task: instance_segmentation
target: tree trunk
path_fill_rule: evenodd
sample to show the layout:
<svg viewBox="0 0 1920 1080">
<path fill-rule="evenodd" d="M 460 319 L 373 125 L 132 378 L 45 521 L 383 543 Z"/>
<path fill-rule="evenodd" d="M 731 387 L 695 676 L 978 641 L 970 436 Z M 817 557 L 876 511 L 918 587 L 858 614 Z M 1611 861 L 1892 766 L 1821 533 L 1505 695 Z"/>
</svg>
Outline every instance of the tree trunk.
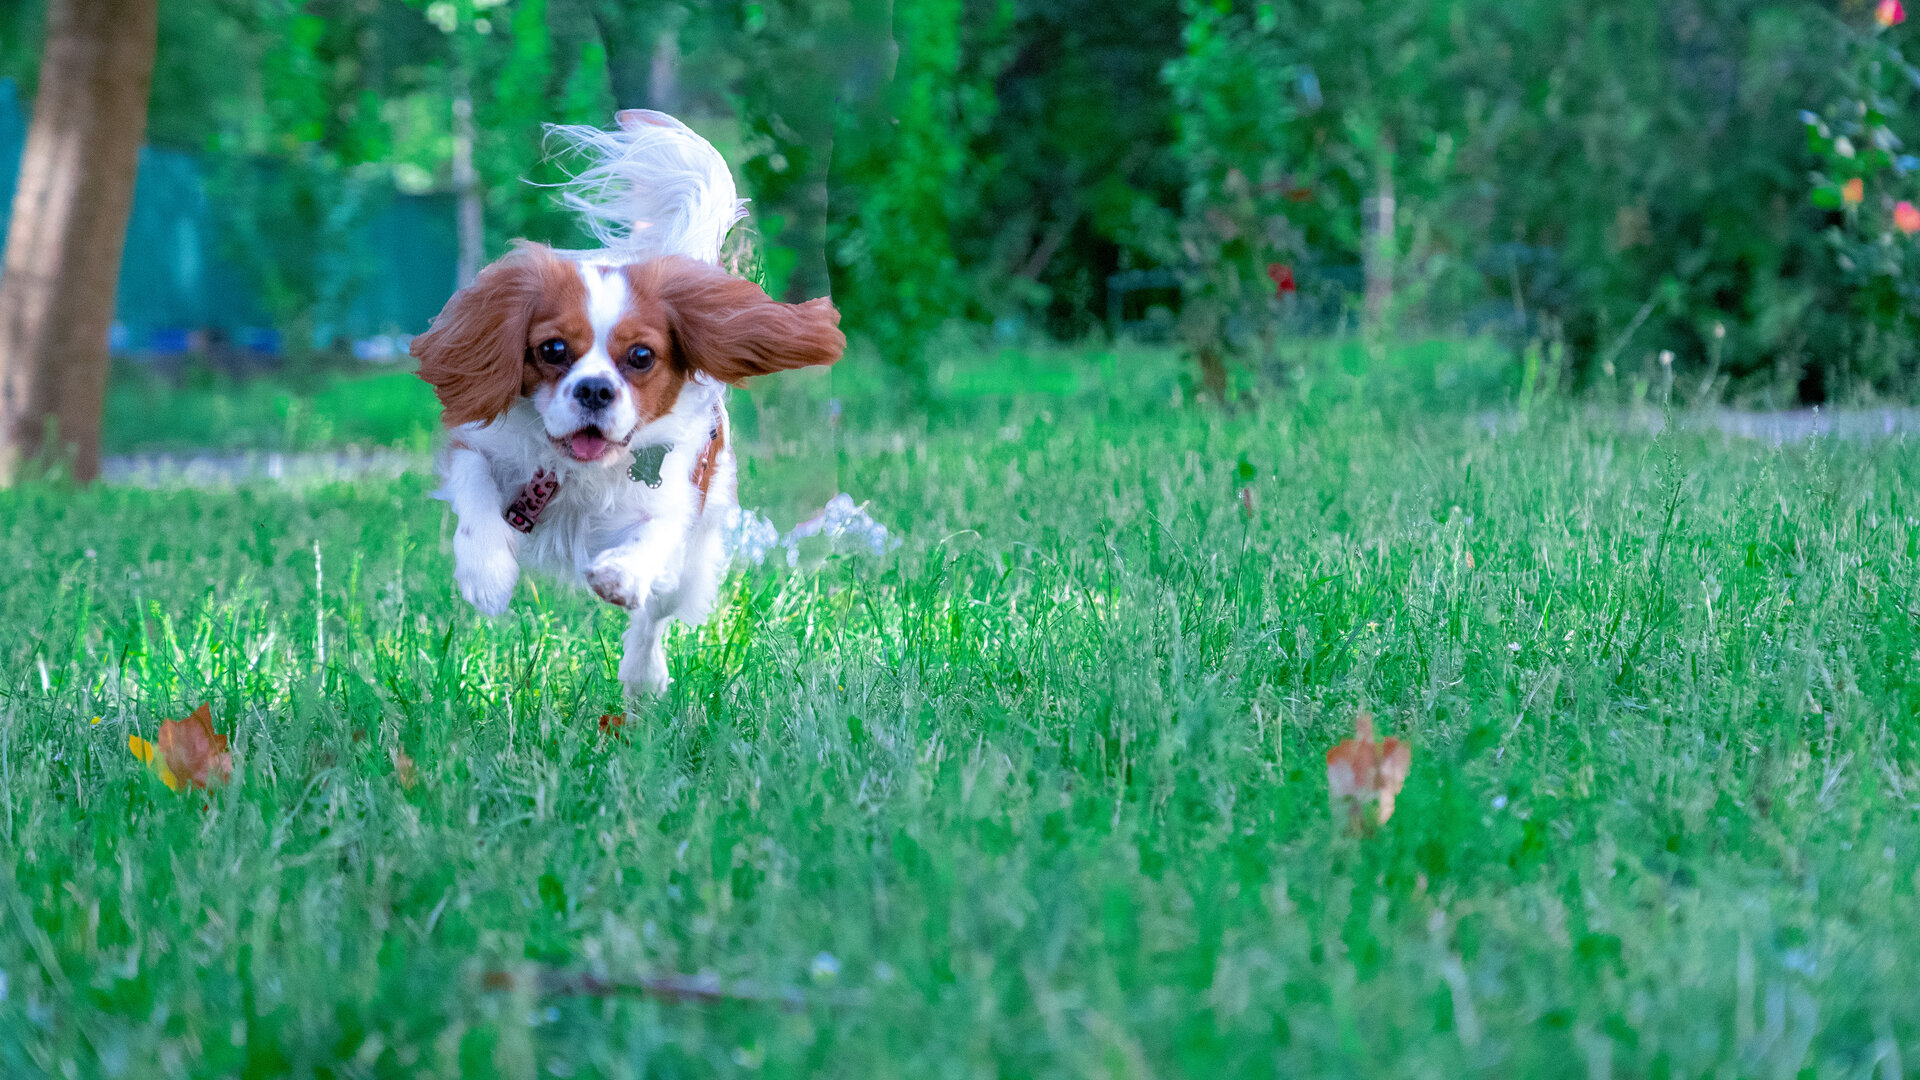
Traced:
<svg viewBox="0 0 1920 1080">
<path fill-rule="evenodd" d="M 479 178 L 474 160 L 475 129 L 473 121 L 473 108 L 466 77 L 462 74 L 452 106 L 452 181 L 456 195 L 457 229 L 456 268 L 458 286 L 463 288 L 473 283 L 485 259 L 484 210 Z"/>
<path fill-rule="evenodd" d="M 679 54 L 678 33 L 670 25 L 656 38 L 649 68 L 648 89 L 650 108 L 676 115 L 681 109 L 678 75 Z"/>
<path fill-rule="evenodd" d="M 24 462 L 37 456 L 52 463 L 70 457 L 75 478 L 87 482 L 98 476 L 103 403 L 108 367 L 108 339 L 146 117 L 157 42 L 157 0 L 50 0 L 37 93 L 0 274 L 0 483 L 12 482 Z"/>
<path fill-rule="evenodd" d="M 1370 328 L 1379 329 L 1387 318 L 1393 297 L 1394 282 L 1396 201 L 1393 174 L 1393 154 L 1389 147 L 1379 154 L 1376 167 L 1375 194 L 1367 200 L 1364 260 L 1366 321 Z"/>
<path fill-rule="evenodd" d="M 657 102 L 653 94 L 656 68 L 659 61 L 659 40 L 663 27 L 671 25 L 665 5 L 646 0 L 596 0 L 589 4 L 589 12 L 599 33 L 606 55 L 609 80 L 616 107 L 620 109 L 649 108 L 671 111 L 668 106 Z"/>
</svg>

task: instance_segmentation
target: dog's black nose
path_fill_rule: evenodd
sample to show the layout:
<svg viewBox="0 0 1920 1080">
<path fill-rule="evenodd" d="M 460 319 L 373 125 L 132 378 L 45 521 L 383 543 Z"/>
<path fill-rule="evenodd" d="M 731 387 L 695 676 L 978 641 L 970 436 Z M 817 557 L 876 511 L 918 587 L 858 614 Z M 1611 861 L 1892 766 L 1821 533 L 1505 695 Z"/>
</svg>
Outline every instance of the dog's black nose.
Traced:
<svg viewBox="0 0 1920 1080">
<path fill-rule="evenodd" d="M 574 399 L 583 407 L 589 409 L 602 409 L 614 400 L 616 392 L 612 382 L 603 378 L 586 378 L 577 383 L 573 392 Z"/>
</svg>

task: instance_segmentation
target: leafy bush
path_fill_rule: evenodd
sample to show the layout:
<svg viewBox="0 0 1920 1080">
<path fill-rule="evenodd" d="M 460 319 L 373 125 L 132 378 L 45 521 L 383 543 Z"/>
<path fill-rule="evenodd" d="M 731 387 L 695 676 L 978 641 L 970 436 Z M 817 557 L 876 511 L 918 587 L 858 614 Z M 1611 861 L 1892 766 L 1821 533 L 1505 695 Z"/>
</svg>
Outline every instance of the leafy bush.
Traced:
<svg viewBox="0 0 1920 1080">
<path fill-rule="evenodd" d="M 1920 341 L 1920 285 L 1914 280 L 1920 261 L 1914 237 L 1920 230 L 1919 158 L 1907 153 L 1892 126 L 1910 104 L 1920 80 L 1920 70 L 1907 62 L 1887 30 L 1906 20 L 1899 0 L 1886 0 L 1876 6 L 1876 26 L 1871 32 L 1842 28 L 1846 59 L 1839 70 L 1835 97 L 1823 110 L 1802 113 L 1809 147 L 1819 164 L 1812 177 L 1811 203 L 1831 216 L 1825 235 L 1850 297 L 1853 320 L 1844 328 L 1853 347 L 1853 369 L 1871 382 L 1904 384 L 1913 374 L 1916 341 Z"/>
<path fill-rule="evenodd" d="M 1361 207 L 1379 194 L 1394 194 L 1395 217 L 1380 241 L 1396 266 L 1399 316 L 1429 323 L 1501 324 L 1526 337 L 1564 337 L 1590 378 L 1666 349 L 1709 379 L 1725 374 L 1745 389 L 1826 394 L 1900 388 L 1913 365 L 1905 245 L 1892 245 L 1893 195 L 1864 210 L 1838 206 L 1829 180 L 1826 209 L 1807 204 L 1804 178 L 1811 163 L 1795 112 L 1836 102 L 1817 123 L 1813 149 L 1831 151 L 1848 129 L 1855 144 L 1897 147 L 1892 120 L 1913 90 L 1912 72 L 1888 40 L 1810 4 L 1688 0 L 1659 6 L 1600 0 L 1403 5 L 1371 0 L 1191 0 L 1185 56 L 1166 70 L 1190 181 L 1179 224 L 1186 259 L 1243 311 L 1264 310 L 1267 296 L 1219 287 L 1222 275 L 1246 279 L 1244 245 L 1256 235 L 1276 257 L 1291 245 L 1311 261 L 1359 263 L 1367 257 Z M 1837 176 L 1904 178 L 1896 151 L 1862 151 Z"/>
<path fill-rule="evenodd" d="M 236 220 L 229 257 L 262 282 L 285 323 L 321 323 L 352 295 L 362 219 L 382 188 L 447 190 L 452 95 L 462 77 L 473 87 L 490 249 L 517 235 L 570 243 L 578 238 L 539 187 L 542 120 L 600 120 L 636 92 L 636 58 L 679 35 L 685 102 L 745 165 L 771 288 L 792 295 L 837 294 L 851 330 L 916 371 L 922 344 L 946 320 L 991 319 L 1016 338 L 1024 324 L 1075 337 L 1100 326 L 1114 271 L 1171 267 L 1186 274 L 1187 333 L 1195 342 L 1256 356 L 1282 340 L 1281 267 L 1355 302 L 1364 263 L 1372 324 L 1417 332 L 1496 329 L 1572 356 L 1577 379 L 1603 381 L 1671 350 L 1692 385 L 1781 400 L 1906 391 L 1920 356 L 1910 247 L 1894 209 L 1920 197 L 1903 163 L 1915 77 L 1899 51 L 1911 29 L 1868 0 L 1451 0 L 1422 4 L 1361 0 L 905 0 L 773 0 L 698 6 L 672 0 L 318 0 L 305 4 L 186 0 L 167 6 L 151 124 L 155 139 L 204 151 Z M 27 75 L 40 0 L 26 0 L 0 19 L 0 74 Z"/>
<path fill-rule="evenodd" d="M 1260 5 L 1250 20 L 1227 5 L 1189 1 L 1185 55 L 1166 68 L 1179 119 L 1174 154 L 1186 170 L 1187 185 L 1174 229 L 1158 229 L 1172 259 L 1194 268 L 1182 283 L 1185 303 L 1181 327 L 1199 362 L 1207 389 L 1219 399 L 1227 390 L 1224 353 L 1266 349 L 1272 339 L 1277 281 L 1267 268 L 1291 261 L 1305 241 L 1293 225 L 1284 203 L 1301 189 L 1288 143 L 1288 123 L 1296 116 L 1295 88 L 1300 76 L 1278 33 L 1278 16 L 1272 5 Z"/>
</svg>

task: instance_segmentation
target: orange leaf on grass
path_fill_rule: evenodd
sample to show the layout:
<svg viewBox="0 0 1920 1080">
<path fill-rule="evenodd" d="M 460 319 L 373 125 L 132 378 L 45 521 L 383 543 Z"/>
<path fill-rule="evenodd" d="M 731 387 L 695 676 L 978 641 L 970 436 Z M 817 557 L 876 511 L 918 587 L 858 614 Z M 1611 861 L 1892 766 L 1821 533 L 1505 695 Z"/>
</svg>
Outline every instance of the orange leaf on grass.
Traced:
<svg viewBox="0 0 1920 1080">
<path fill-rule="evenodd" d="M 396 779 L 403 789 L 412 789 L 418 781 L 417 772 L 414 761 L 403 749 L 395 748 L 392 752 L 392 761 L 395 768 Z"/>
<path fill-rule="evenodd" d="M 1345 807 L 1350 827 L 1356 831 L 1387 822 L 1393 811 L 1395 799 L 1410 771 L 1410 744 L 1392 737 L 1376 744 L 1372 716 L 1363 710 L 1355 718 L 1355 737 L 1341 742 L 1327 752 L 1327 763 L 1330 797 L 1336 809 Z"/>
<path fill-rule="evenodd" d="M 180 791 L 189 786 L 202 789 L 227 783 L 231 779 L 232 763 L 227 736 L 212 731 L 210 705 L 203 704 L 185 719 L 163 721 L 155 740 L 151 742 L 135 735 L 128 738 L 129 751 L 152 769 L 171 790 Z"/>
</svg>

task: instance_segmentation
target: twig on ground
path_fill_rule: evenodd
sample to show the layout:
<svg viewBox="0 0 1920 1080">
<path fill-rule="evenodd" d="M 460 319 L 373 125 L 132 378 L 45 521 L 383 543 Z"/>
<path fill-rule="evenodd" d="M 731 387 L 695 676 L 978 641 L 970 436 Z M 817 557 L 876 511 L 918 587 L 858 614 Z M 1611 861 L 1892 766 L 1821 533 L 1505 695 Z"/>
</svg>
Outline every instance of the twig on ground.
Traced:
<svg viewBox="0 0 1920 1080">
<path fill-rule="evenodd" d="M 810 1004 L 847 1004 L 845 995 L 810 994 L 795 986 L 767 986 L 749 981 L 724 982 L 714 973 L 697 974 L 673 973 L 621 979 L 603 977 L 592 973 L 539 969 L 530 974 L 506 969 L 488 969 L 479 976 L 480 987 L 489 991 L 513 991 L 521 978 L 532 978 L 536 992 L 542 996 L 649 997 L 677 1003 L 710 1004 L 728 1003 L 774 1004 L 789 1012 L 803 1011 Z"/>
</svg>

